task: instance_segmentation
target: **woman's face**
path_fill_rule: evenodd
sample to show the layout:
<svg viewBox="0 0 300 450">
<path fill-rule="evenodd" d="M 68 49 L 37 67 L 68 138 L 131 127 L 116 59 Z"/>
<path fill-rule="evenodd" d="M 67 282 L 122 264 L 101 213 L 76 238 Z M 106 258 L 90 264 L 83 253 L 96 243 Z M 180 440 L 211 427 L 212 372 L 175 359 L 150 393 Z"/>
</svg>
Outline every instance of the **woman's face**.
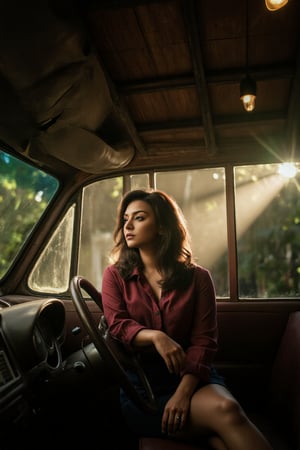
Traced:
<svg viewBox="0 0 300 450">
<path fill-rule="evenodd" d="M 158 230 L 154 214 L 152 208 L 147 202 L 140 200 L 135 200 L 129 204 L 124 214 L 123 221 L 124 219 L 123 232 L 127 245 L 131 248 L 138 248 L 142 249 L 154 245 L 158 235 Z"/>
</svg>

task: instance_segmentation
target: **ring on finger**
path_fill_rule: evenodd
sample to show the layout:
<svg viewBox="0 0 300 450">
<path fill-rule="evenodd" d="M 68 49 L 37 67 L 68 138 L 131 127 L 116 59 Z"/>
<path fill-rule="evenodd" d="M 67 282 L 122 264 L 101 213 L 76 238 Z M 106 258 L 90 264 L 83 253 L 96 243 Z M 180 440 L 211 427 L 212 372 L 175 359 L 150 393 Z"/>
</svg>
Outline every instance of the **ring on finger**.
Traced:
<svg viewBox="0 0 300 450">
<path fill-rule="evenodd" d="M 178 414 L 175 418 L 175 419 L 178 423 L 181 419 L 181 418 Z"/>
</svg>

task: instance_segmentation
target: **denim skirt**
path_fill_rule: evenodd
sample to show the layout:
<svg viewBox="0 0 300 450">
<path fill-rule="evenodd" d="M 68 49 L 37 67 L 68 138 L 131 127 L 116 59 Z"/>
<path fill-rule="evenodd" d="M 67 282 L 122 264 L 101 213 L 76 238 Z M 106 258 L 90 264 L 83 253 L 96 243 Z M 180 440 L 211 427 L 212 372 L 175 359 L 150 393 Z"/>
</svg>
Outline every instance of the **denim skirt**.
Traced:
<svg viewBox="0 0 300 450">
<path fill-rule="evenodd" d="M 132 432 L 138 436 L 157 437 L 166 437 L 161 431 L 161 425 L 162 417 L 166 403 L 175 391 L 180 381 L 179 375 L 170 374 L 162 358 L 148 358 L 141 363 L 149 381 L 158 407 L 157 413 L 153 414 L 144 412 L 139 409 L 122 388 L 120 390 L 120 400 L 121 412 L 128 427 Z M 217 371 L 213 366 L 209 381 L 205 383 L 199 383 L 197 389 L 201 388 L 208 384 L 218 384 L 226 386 L 224 379 Z M 135 372 L 127 371 L 128 377 L 136 389 L 142 397 L 146 398 L 146 394 L 144 388 L 141 383 L 139 378 Z"/>
</svg>

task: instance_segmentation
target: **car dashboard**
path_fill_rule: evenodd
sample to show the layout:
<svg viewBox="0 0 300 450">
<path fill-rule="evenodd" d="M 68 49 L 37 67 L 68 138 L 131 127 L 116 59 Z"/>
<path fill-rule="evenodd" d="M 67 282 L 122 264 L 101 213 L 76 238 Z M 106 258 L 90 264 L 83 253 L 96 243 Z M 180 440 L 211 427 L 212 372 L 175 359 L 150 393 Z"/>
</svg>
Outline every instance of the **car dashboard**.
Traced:
<svg viewBox="0 0 300 450">
<path fill-rule="evenodd" d="M 64 340 L 65 328 L 65 311 L 63 302 L 57 299 L 44 299 L 34 300 L 19 304 L 11 305 L 5 300 L 0 298 L 0 424 L 0 437 L 2 441 L 7 437 L 11 438 L 11 433 L 23 426 L 35 416 L 41 406 L 37 401 L 38 397 L 36 394 L 43 385 L 62 371 L 63 365 L 61 350 L 61 346 Z"/>
</svg>

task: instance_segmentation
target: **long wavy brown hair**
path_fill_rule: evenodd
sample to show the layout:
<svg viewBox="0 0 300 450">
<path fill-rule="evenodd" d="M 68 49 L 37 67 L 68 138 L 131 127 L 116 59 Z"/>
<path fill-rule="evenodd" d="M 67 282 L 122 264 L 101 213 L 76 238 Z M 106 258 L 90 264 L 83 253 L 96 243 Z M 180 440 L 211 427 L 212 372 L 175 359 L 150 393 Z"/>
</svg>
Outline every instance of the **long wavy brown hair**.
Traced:
<svg viewBox="0 0 300 450">
<path fill-rule="evenodd" d="M 142 271 L 143 265 L 138 248 L 128 248 L 123 231 L 125 211 L 131 202 L 138 200 L 148 203 L 153 210 L 157 226 L 160 231 L 157 238 L 157 246 L 156 250 L 157 258 L 157 269 L 162 275 L 161 285 L 164 290 L 168 290 L 176 288 L 184 288 L 190 280 L 193 265 L 192 254 L 190 243 L 190 237 L 187 228 L 185 218 L 180 208 L 175 200 L 163 191 L 151 189 L 141 189 L 131 191 L 124 195 L 118 207 L 115 230 L 113 235 L 115 244 L 111 253 L 112 258 L 121 275 L 124 279 L 128 278 L 131 274 L 134 268 L 137 267 Z"/>
</svg>

